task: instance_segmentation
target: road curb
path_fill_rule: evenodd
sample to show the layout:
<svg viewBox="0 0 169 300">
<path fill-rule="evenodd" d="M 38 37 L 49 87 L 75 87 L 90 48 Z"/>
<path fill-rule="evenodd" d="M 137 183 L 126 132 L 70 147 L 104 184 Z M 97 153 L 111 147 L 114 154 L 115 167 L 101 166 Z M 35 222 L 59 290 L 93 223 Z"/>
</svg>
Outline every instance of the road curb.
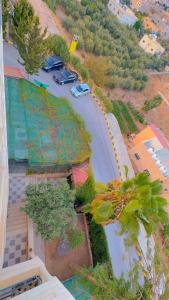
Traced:
<svg viewBox="0 0 169 300">
<path fill-rule="evenodd" d="M 103 115 L 106 125 L 108 132 L 108 134 L 112 144 L 112 148 L 116 162 L 118 172 L 120 180 L 123 180 L 122 175 L 122 171 L 121 169 L 120 162 L 117 149 L 115 144 L 115 140 L 113 135 L 111 129 L 107 115 L 105 107 L 103 103 L 98 99 L 94 93 L 92 93 L 92 96 L 95 101 L 96 105 L 98 105 L 98 106 L 100 109 Z"/>
</svg>

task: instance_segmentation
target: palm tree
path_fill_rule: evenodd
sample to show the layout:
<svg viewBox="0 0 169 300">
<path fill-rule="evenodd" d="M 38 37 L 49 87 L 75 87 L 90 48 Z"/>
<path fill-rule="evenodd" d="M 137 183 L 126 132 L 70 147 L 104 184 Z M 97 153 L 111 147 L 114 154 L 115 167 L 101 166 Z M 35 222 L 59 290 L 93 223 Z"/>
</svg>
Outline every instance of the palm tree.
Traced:
<svg viewBox="0 0 169 300">
<path fill-rule="evenodd" d="M 162 190 L 161 184 L 159 180 L 151 181 L 149 177 L 146 173 L 139 173 L 134 178 L 128 179 L 126 175 L 126 180 L 122 182 L 115 180 L 109 183 L 100 194 L 97 194 L 94 200 L 89 204 L 84 207 L 84 211 L 92 214 L 94 221 L 98 224 L 105 225 L 119 220 L 121 227 L 121 233 L 126 232 L 130 234 L 132 241 L 137 241 L 138 233 L 139 235 L 140 223 L 143 224 L 148 236 L 149 236 L 154 232 L 157 227 L 159 223 L 165 222 L 167 218 L 167 214 L 165 211 L 165 207 L 167 203 L 165 199 L 161 196 Z"/>
</svg>

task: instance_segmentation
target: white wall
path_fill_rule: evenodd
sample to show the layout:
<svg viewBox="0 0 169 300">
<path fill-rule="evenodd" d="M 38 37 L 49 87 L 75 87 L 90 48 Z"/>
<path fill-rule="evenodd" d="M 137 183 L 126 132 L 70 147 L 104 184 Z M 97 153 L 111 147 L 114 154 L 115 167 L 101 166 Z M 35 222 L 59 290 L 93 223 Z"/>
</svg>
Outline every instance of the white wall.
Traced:
<svg viewBox="0 0 169 300">
<path fill-rule="evenodd" d="M 3 49 L 2 28 L 2 10 L 1 8 L 2 0 L 0 0 L 0 269 L 2 268 L 3 260 L 3 255 L 5 246 L 6 220 L 7 211 L 8 197 L 8 164 L 7 143 L 6 121 L 5 99 L 4 90 L 4 72 L 3 67 L 4 69 L 3 62 Z"/>
</svg>

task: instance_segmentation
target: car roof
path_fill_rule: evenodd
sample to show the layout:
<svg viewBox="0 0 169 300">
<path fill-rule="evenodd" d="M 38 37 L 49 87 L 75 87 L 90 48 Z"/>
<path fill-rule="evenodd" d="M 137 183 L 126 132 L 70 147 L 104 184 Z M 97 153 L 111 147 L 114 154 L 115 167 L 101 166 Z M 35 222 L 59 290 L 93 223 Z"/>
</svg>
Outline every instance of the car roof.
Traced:
<svg viewBox="0 0 169 300">
<path fill-rule="evenodd" d="M 56 61 L 57 60 L 62 61 L 63 63 L 63 58 L 59 56 L 55 55 L 51 55 L 53 56 L 49 56 L 48 58 L 51 58 Z"/>
<path fill-rule="evenodd" d="M 81 83 L 80 85 L 82 89 L 90 89 L 88 84 L 86 83 Z"/>
</svg>

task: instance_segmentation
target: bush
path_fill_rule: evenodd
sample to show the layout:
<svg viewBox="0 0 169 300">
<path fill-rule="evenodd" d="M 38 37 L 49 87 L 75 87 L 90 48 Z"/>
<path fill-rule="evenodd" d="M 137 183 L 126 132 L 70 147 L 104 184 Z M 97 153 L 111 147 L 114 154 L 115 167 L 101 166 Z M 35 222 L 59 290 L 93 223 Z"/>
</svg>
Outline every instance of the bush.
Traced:
<svg viewBox="0 0 169 300">
<path fill-rule="evenodd" d="M 54 11 L 55 12 L 57 5 L 57 0 L 44 0 L 42 1 L 46 2 L 50 9 Z"/>
<path fill-rule="evenodd" d="M 94 198 L 96 194 L 95 185 L 95 181 L 92 173 L 90 170 L 88 179 L 84 185 L 78 188 L 77 188 L 75 196 L 76 198 L 76 202 L 78 205 L 90 203 Z"/>
<path fill-rule="evenodd" d="M 70 58 L 70 62 L 77 71 L 78 72 L 79 72 L 83 80 L 88 81 L 89 77 L 88 71 L 87 70 L 81 63 L 79 58 L 72 55 Z"/>
<path fill-rule="evenodd" d="M 146 124 L 145 120 L 144 119 L 144 118 L 134 106 L 130 101 L 127 103 L 127 105 L 128 107 L 131 112 L 134 116 L 136 120 L 137 119 L 141 124 Z"/>
<path fill-rule="evenodd" d="M 102 263 L 110 261 L 109 260 L 109 255 L 108 251 L 107 242 L 103 227 L 102 226 L 97 224 L 92 220 L 90 215 L 88 215 L 87 218 L 88 218 L 89 228 L 89 233 L 91 245 L 91 248 L 93 256 L 93 260 L 94 266 L 98 263 Z"/>
<path fill-rule="evenodd" d="M 161 96 L 159 95 L 155 96 L 153 99 L 147 100 L 144 102 L 144 104 L 143 108 L 145 112 L 146 110 L 146 112 L 154 108 L 159 106 L 162 102 L 163 100 Z"/>
<path fill-rule="evenodd" d="M 54 54 L 63 57 L 63 58 L 65 62 L 69 62 L 70 61 L 70 57 L 69 50 L 67 46 L 66 42 L 61 36 L 55 35 L 51 35 L 53 36 L 49 36 L 47 41 L 48 45 L 49 51 Z"/>
</svg>

